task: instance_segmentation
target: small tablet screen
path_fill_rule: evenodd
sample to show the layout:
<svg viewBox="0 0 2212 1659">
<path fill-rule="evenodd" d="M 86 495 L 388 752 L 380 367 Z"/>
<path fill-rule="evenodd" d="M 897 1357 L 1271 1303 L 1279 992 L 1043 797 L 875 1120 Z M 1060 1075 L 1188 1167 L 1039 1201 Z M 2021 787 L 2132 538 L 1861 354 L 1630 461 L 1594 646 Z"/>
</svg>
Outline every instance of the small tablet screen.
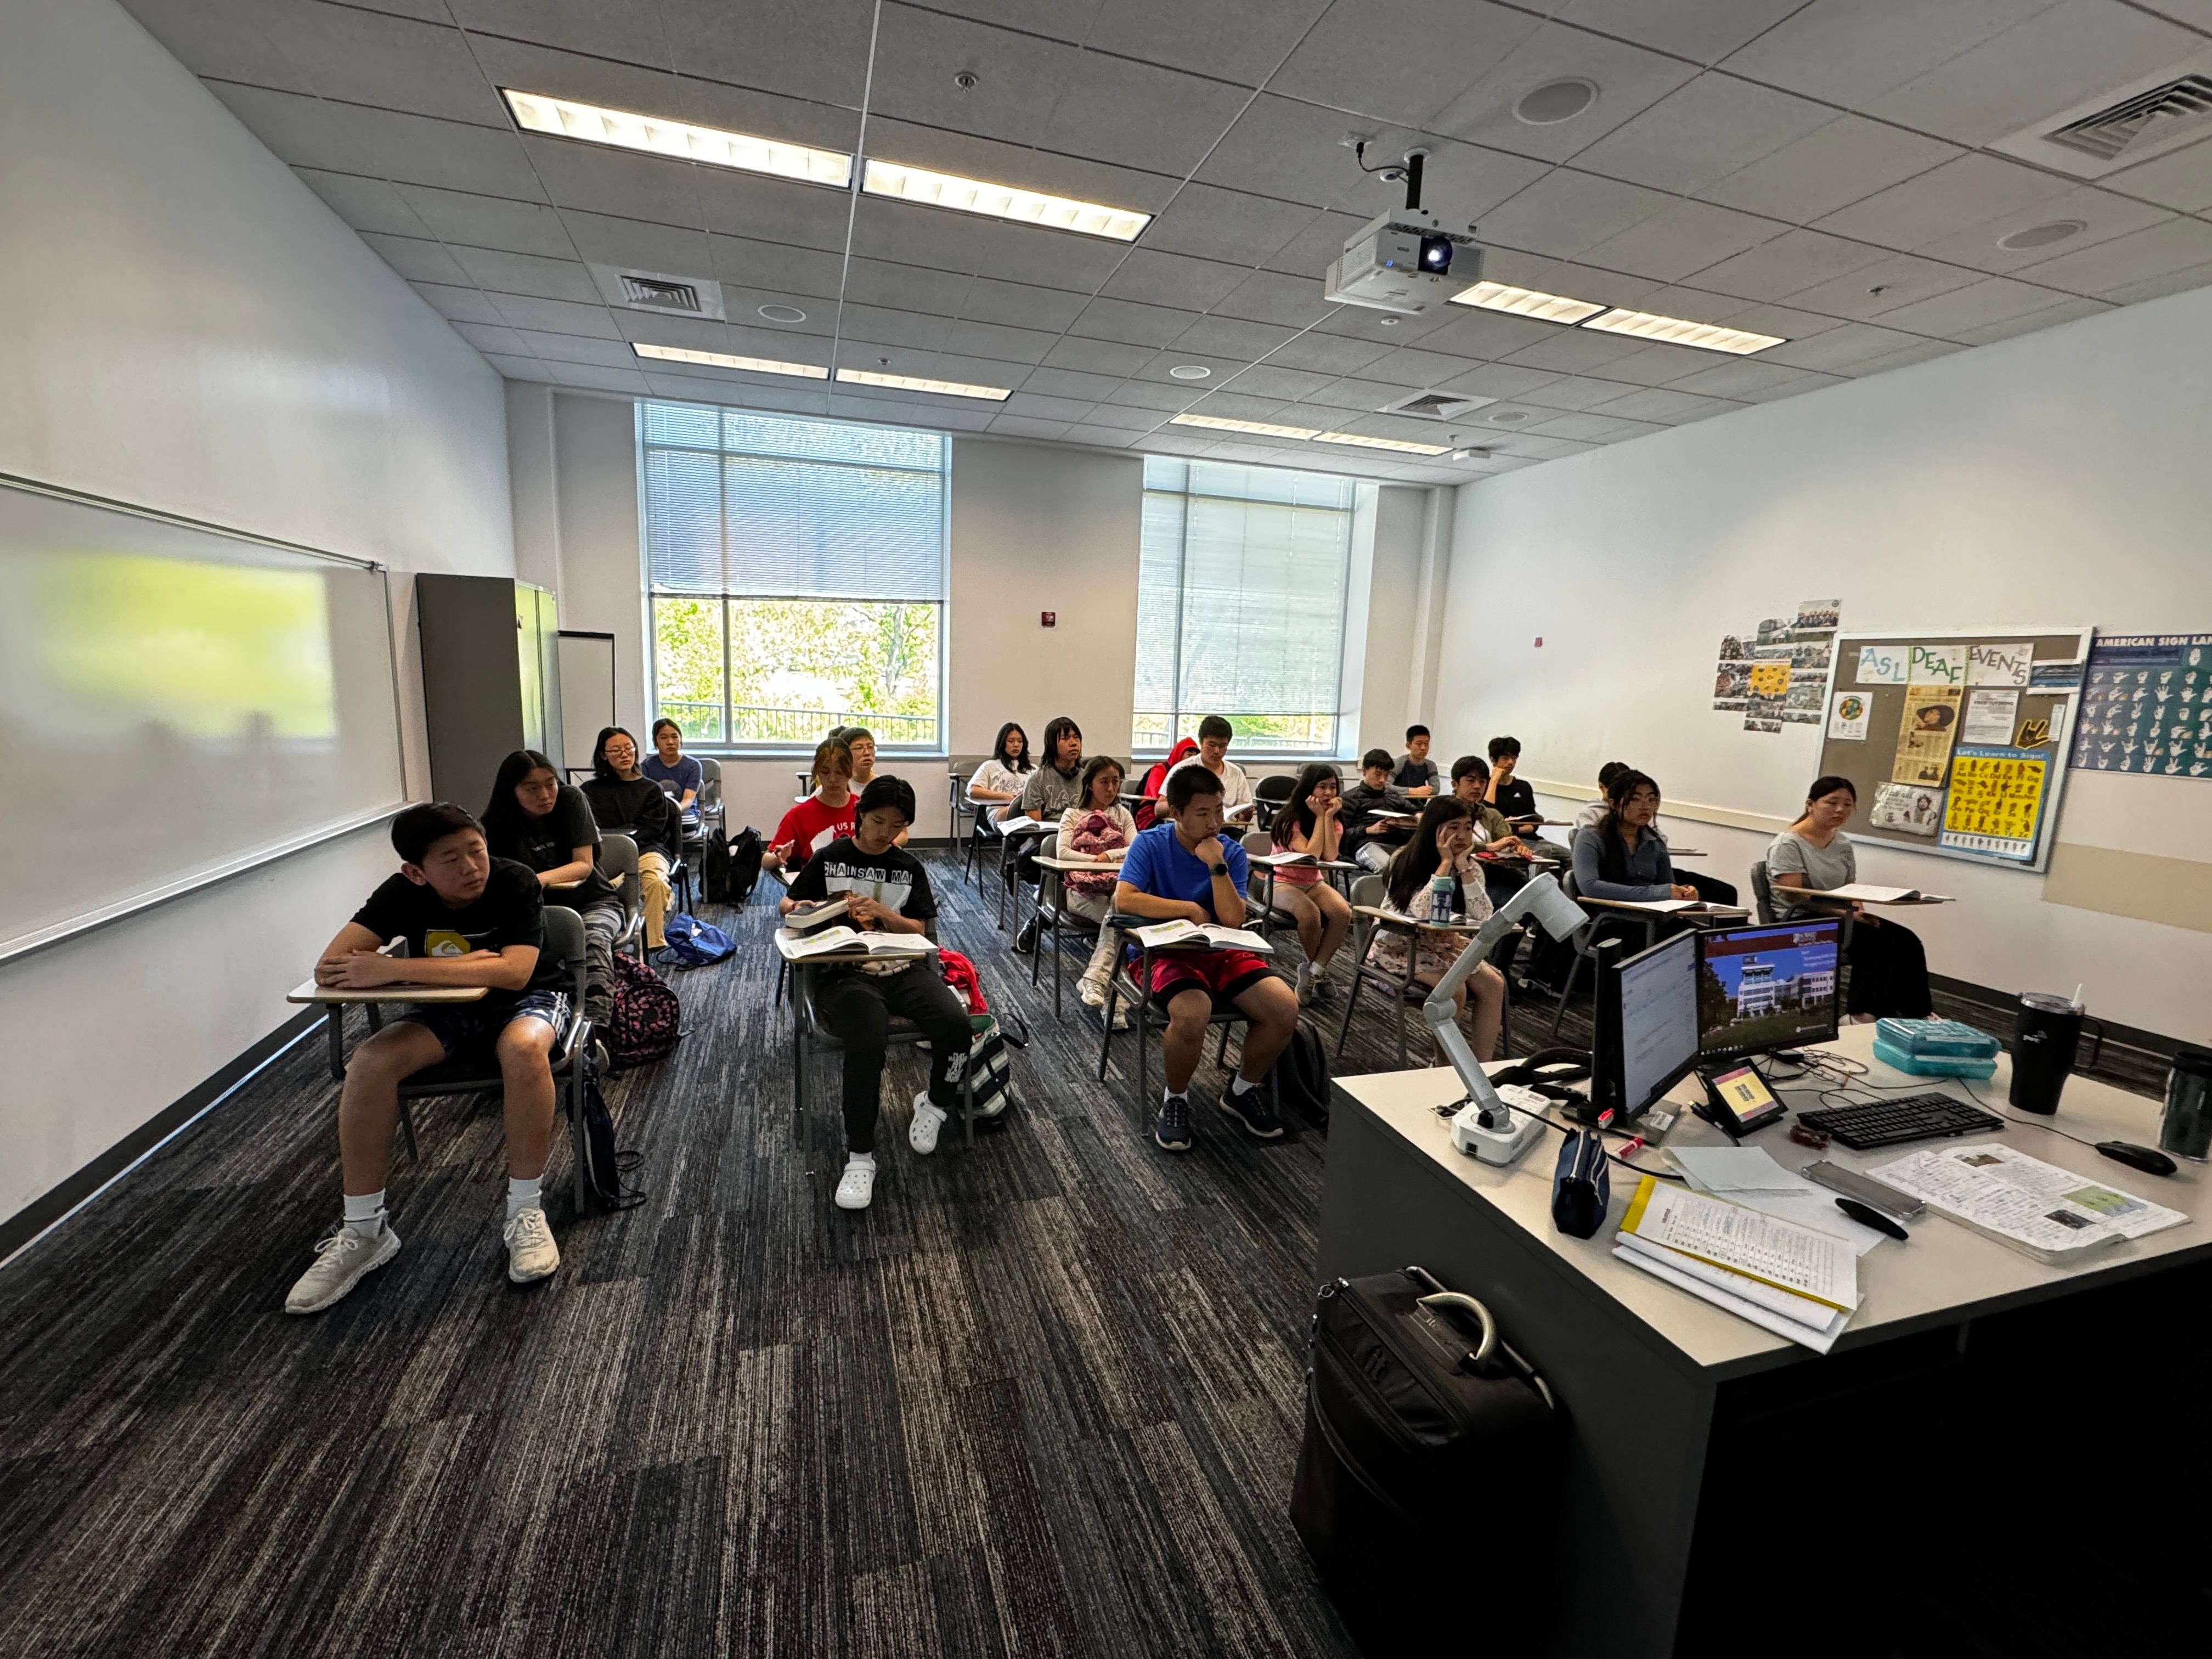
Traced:
<svg viewBox="0 0 2212 1659">
<path fill-rule="evenodd" d="M 1753 1068 L 1746 1066 L 1710 1076 L 1709 1083 L 1716 1102 L 1734 1117 L 1740 1127 L 1749 1127 L 1784 1111 L 1784 1108 Z"/>
</svg>

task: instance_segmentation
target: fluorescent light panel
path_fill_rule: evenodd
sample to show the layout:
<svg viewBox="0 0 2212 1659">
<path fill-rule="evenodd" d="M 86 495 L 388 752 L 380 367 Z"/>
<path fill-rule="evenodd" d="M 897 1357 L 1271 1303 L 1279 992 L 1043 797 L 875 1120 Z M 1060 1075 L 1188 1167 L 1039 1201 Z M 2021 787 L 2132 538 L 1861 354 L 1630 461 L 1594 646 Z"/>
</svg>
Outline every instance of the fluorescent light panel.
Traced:
<svg viewBox="0 0 2212 1659">
<path fill-rule="evenodd" d="M 863 171 L 862 187 L 866 193 L 906 200 L 972 214 L 1043 226 L 1125 242 L 1133 241 L 1152 220 L 1150 214 L 927 170 L 870 157 Z"/>
<path fill-rule="evenodd" d="M 690 363 L 727 368 L 817 380 L 828 380 L 829 371 L 825 367 L 720 353 L 633 343 L 633 352 L 641 358 Z"/>
<path fill-rule="evenodd" d="M 1310 440 L 1319 435 L 1316 430 L 1285 425 L 1200 415 L 1180 414 L 1171 416 L 1170 424 L 1293 440 Z"/>
<path fill-rule="evenodd" d="M 1569 325 L 1577 324 L 1607 309 L 1602 305 L 1486 280 L 1449 297 L 1451 302 Z"/>
<path fill-rule="evenodd" d="M 932 394 L 1001 402 L 1012 396 L 1010 389 L 943 381 L 938 380 L 869 372 L 840 368 L 836 374 L 839 382 L 925 392 Z"/>
<path fill-rule="evenodd" d="M 1315 436 L 1319 442 L 1378 449 L 1431 456 L 1449 453 L 1449 447 L 1341 432 L 1321 432 Z"/>
<path fill-rule="evenodd" d="M 1590 319 L 1585 325 L 1591 329 L 1736 355 L 1749 355 L 1784 343 L 1783 337 L 1660 315 L 1614 308 Z"/>
<path fill-rule="evenodd" d="M 851 183 L 853 157 L 849 154 L 504 88 L 501 92 L 519 126 L 527 131 L 841 188 Z"/>
</svg>

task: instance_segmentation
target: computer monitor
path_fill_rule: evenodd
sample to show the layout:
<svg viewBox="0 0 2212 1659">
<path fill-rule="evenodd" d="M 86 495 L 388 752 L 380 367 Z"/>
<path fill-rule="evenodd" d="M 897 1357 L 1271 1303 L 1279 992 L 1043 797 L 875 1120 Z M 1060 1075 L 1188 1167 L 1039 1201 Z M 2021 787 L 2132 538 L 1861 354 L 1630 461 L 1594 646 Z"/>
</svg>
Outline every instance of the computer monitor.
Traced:
<svg viewBox="0 0 2212 1659">
<path fill-rule="evenodd" d="M 1827 919 L 1698 932 L 1695 935 L 1698 959 L 1698 1015 L 1702 1064 L 1834 1040 L 1838 1031 L 1840 921 Z"/>
<path fill-rule="evenodd" d="M 1613 1111 L 1615 1124 L 1626 1125 L 1642 1114 L 1697 1064 L 1699 1058 L 1696 948 L 1693 936 L 1686 931 L 1623 961 L 1601 961 L 1595 1006 L 1591 1097 L 1593 1112 Z"/>
</svg>

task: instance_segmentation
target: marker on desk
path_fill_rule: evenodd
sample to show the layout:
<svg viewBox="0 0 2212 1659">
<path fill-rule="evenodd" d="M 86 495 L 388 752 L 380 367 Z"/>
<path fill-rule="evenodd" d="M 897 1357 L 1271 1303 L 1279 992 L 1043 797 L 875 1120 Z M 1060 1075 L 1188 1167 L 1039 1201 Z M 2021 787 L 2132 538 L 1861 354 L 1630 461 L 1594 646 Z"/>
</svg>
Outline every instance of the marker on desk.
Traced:
<svg viewBox="0 0 2212 1659">
<path fill-rule="evenodd" d="M 1909 1240 L 1910 1234 L 1902 1225 L 1872 1206 L 1847 1196 L 1838 1196 L 1835 1201 L 1838 1208 L 1852 1219 L 1899 1241 Z"/>
</svg>

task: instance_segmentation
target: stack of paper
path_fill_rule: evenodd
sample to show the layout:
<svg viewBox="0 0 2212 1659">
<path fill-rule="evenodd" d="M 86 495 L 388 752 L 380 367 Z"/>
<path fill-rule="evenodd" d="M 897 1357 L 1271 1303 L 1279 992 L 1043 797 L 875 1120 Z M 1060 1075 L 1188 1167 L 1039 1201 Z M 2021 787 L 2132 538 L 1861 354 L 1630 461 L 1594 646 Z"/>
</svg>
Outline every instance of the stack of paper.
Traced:
<svg viewBox="0 0 2212 1659">
<path fill-rule="evenodd" d="M 1779 1164 L 1764 1149 L 1754 1147 L 1684 1147 L 1668 1149 L 1666 1154 L 1694 1188 L 1802 1226 L 1849 1241 L 1856 1255 L 1863 1255 L 1882 1242 L 1886 1236 L 1854 1220 L 1835 1204 L 1835 1193 Z"/>
<path fill-rule="evenodd" d="M 1958 1221 L 2047 1263 L 2060 1265 L 2181 1223 L 2186 1216 L 1993 1142 L 1922 1151 L 1869 1171 L 1873 1176 L 1917 1197 Z"/>
<path fill-rule="evenodd" d="M 1692 1189 L 1662 1187 L 1646 1176 L 1631 1203 L 1615 1241 L 1615 1257 L 1781 1336 L 1824 1353 L 1831 1348 L 1859 1301 L 1856 1274 L 1856 1252 L 1848 1242 Z"/>
</svg>

